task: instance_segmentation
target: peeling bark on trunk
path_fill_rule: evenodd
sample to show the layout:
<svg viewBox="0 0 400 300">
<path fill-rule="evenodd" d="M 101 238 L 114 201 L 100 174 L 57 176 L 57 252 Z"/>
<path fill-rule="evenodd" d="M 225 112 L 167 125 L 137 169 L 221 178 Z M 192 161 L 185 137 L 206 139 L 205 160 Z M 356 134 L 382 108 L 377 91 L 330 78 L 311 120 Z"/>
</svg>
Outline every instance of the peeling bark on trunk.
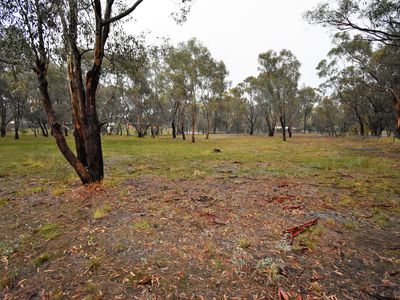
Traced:
<svg viewBox="0 0 400 300">
<path fill-rule="evenodd" d="M 48 91 L 48 83 L 46 77 L 46 73 L 47 69 L 45 63 L 38 61 L 36 67 L 36 73 L 38 78 L 39 86 L 40 91 L 43 98 L 43 105 L 48 117 L 48 122 L 52 129 L 58 147 L 61 152 L 66 159 L 74 169 L 84 184 L 91 182 L 91 178 L 85 167 L 76 157 L 67 144 L 63 133 L 61 125 L 57 122 Z"/>
</svg>

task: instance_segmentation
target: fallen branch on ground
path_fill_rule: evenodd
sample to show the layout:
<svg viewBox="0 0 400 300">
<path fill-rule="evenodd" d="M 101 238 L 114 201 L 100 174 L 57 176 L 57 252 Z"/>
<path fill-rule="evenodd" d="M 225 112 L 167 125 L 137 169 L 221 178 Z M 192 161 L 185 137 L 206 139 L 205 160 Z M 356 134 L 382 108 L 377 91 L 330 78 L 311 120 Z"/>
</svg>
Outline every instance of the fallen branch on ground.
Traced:
<svg viewBox="0 0 400 300">
<path fill-rule="evenodd" d="M 308 228 L 317 224 L 319 219 L 320 218 L 317 218 L 313 220 L 305 223 L 283 231 L 283 234 L 289 234 L 289 240 L 291 246 L 294 238 L 303 232 Z"/>
</svg>

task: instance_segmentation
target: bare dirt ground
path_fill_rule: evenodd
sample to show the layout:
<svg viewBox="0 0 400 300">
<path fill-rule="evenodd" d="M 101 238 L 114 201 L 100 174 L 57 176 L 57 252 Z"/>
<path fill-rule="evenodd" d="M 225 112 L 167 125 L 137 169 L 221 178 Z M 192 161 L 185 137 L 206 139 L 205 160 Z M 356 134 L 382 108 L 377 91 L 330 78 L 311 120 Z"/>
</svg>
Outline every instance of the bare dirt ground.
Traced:
<svg viewBox="0 0 400 300">
<path fill-rule="evenodd" d="M 2 299 L 279 299 L 312 299 L 400 299 L 400 226 L 396 216 L 386 219 L 384 226 L 377 226 L 371 210 L 376 204 L 367 199 L 359 199 L 358 210 L 350 209 L 343 199 L 351 190 L 328 187 L 318 182 L 318 177 L 304 179 L 294 178 L 234 176 L 227 174 L 217 178 L 213 177 L 185 180 L 172 180 L 154 176 L 141 176 L 125 181 L 122 185 L 112 188 L 99 185 L 85 187 L 75 186 L 68 192 L 56 197 L 44 189 L 27 196 L 15 192 L 28 186 L 29 180 L 21 178 L 11 184 L 9 179 L 0 177 L 1 197 L 6 200 L 0 205 L 0 241 L 3 251 L 0 267 L 0 294 Z M 310 227 L 290 241 L 283 231 L 316 219 L 318 223 Z M 380 210 L 393 209 L 381 204 Z"/>
</svg>

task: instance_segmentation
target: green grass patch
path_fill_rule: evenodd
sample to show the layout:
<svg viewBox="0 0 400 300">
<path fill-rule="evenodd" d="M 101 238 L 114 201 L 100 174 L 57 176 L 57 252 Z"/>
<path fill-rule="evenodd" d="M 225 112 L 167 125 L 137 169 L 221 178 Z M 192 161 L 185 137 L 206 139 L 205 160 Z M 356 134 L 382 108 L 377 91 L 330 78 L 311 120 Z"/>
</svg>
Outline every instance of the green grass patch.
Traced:
<svg viewBox="0 0 400 300">
<path fill-rule="evenodd" d="M 107 214 L 111 212 L 112 210 L 111 206 L 108 204 L 104 204 L 104 205 L 96 209 L 94 213 L 93 218 L 97 220 L 103 218 L 108 215 Z"/>
<path fill-rule="evenodd" d="M 43 265 L 43 264 L 47 262 L 51 259 L 51 255 L 48 253 L 44 253 L 40 255 L 33 260 L 33 264 L 37 267 L 39 267 Z"/>
<path fill-rule="evenodd" d="M 150 229 L 151 225 L 150 224 L 147 220 L 142 220 L 144 221 L 135 222 L 137 223 L 132 224 L 132 228 L 136 230 L 146 230 Z"/>
<path fill-rule="evenodd" d="M 57 238 L 59 235 L 60 237 L 59 227 L 57 224 L 51 223 L 47 223 L 49 224 L 45 224 L 39 227 L 38 231 L 41 236 L 45 239 L 47 240 L 51 240 Z"/>
<path fill-rule="evenodd" d="M 144 175 L 165 177 L 171 179 L 197 179 L 209 176 L 218 177 L 262 176 L 297 177 L 304 179 L 311 178 L 316 180 L 321 184 L 340 189 L 349 189 L 362 196 L 368 195 L 372 200 L 393 199 L 400 195 L 400 187 L 397 183 L 398 175 L 398 155 L 400 148 L 399 143 L 392 143 L 392 139 L 364 139 L 316 137 L 298 134 L 284 143 L 279 136 L 272 138 L 261 136 L 231 135 L 211 135 L 209 140 L 205 140 L 203 135 L 198 136 L 195 144 L 168 136 L 161 136 L 154 139 L 119 136 L 102 136 L 105 167 L 105 175 L 104 186 L 115 187 L 133 178 Z M 39 180 L 43 187 L 51 185 L 53 195 L 57 196 L 62 194 L 74 183 L 80 182 L 78 177 L 59 152 L 53 138 L 46 138 L 24 135 L 18 142 L 9 137 L 0 139 L 0 176 L 15 178 L 26 177 Z M 39 187 L 26 191 L 30 193 L 40 192 L 43 188 Z M 74 143 L 73 136 L 66 138 L 73 149 Z M 353 202 L 344 205 L 359 205 L 357 200 Z M 221 149 L 220 154 L 212 151 L 217 148 Z M 374 148 L 374 151 L 361 151 L 368 148 Z"/>
<path fill-rule="evenodd" d="M 385 229 L 389 227 L 390 226 L 390 222 L 389 217 L 388 215 L 380 211 L 376 211 L 372 218 L 372 220 L 375 224 L 383 229 Z"/>
<path fill-rule="evenodd" d="M 8 199 L 0 199 L 0 208 L 4 207 L 5 206 L 9 203 L 10 200 Z"/>
</svg>

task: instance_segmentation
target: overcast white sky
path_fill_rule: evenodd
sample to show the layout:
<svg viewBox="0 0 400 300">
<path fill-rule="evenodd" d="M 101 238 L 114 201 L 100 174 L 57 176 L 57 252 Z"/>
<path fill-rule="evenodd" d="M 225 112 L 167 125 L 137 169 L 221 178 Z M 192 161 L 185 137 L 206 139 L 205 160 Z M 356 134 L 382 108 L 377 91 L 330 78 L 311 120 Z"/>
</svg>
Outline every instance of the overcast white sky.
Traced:
<svg viewBox="0 0 400 300">
<path fill-rule="evenodd" d="M 322 0 L 196 0 L 188 19 L 184 25 L 176 25 L 170 16 L 171 12 L 177 9 L 178 0 L 145 0 L 134 13 L 135 22 L 130 22 L 129 29 L 131 33 L 138 33 L 149 30 L 152 37 L 161 36 L 169 37 L 174 44 L 195 37 L 201 41 L 211 52 L 215 58 L 224 61 L 230 74 L 229 78 L 234 85 L 242 81 L 248 76 L 257 75 L 257 55 L 270 49 L 278 51 L 283 48 L 291 50 L 301 62 L 301 83 L 315 87 L 319 85 L 320 81 L 317 76 L 315 69 L 320 60 L 324 59 L 331 46 L 330 34 L 327 30 L 315 25 L 309 25 L 303 18 L 304 12 L 315 7 Z"/>
</svg>

